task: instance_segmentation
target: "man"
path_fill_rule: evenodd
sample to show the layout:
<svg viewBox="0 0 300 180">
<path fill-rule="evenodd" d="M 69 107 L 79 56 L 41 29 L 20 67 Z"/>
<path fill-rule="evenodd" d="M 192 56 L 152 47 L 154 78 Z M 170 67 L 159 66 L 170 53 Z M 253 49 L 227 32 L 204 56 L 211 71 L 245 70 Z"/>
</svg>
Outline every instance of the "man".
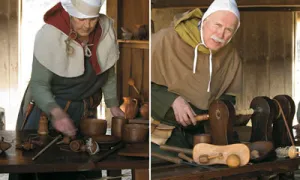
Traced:
<svg viewBox="0 0 300 180">
<path fill-rule="evenodd" d="M 236 32 L 240 25 L 240 16 L 235 0 L 215 0 L 204 14 L 198 9 L 176 16 L 172 27 L 161 30 L 152 36 L 152 84 L 151 88 L 152 96 L 152 117 L 162 123 L 175 126 L 171 136 L 166 143 L 171 145 L 188 148 L 192 148 L 192 138 L 195 133 L 203 133 L 204 129 L 202 125 L 196 124 L 195 115 L 206 113 L 211 102 L 216 99 L 224 99 L 231 100 L 234 104 L 236 95 L 240 93 L 242 83 L 242 63 L 237 52 L 229 42 Z M 153 145 L 152 151 L 158 150 L 157 146 Z"/>
</svg>

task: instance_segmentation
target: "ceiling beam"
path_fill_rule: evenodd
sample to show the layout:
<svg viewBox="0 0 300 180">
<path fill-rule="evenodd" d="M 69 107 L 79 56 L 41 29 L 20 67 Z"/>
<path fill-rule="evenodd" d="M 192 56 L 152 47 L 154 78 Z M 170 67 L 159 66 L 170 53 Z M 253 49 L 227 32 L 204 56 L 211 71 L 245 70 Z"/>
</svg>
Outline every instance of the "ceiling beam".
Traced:
<svg viewBox="0 0 300 180">
<path fill-rule="evenodd" d="M 262 0 L 236 0 L 237 4 L 238 4 L 239 8 L 243 9 L 250 8 L 300 8 L 300 4 L 299 0 Z M 212 0 L 162 0 L 151 0 L 152 6 L 152 8 L 202 8 L 206 8 L 214 1 Z"/>
</svg>

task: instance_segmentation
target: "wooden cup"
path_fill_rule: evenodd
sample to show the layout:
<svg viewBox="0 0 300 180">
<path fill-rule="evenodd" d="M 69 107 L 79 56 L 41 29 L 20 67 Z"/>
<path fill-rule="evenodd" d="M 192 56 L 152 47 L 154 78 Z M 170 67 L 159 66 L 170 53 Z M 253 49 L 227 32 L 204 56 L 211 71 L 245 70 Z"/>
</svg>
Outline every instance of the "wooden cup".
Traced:
<svg viewBox="0 0 300 180">
<path fill-rule="evenodd" d="M 121 139 L 122 138 L 122 134 L 123 130 L 125 124 L 128 124 L 128 119 L 123 118 L 125 117 L 121 117 L 115 116 L 117 117 L 112 117 L 111 133 L 113 137 L 114 136 L 117 137 Z"/>
<path fill-rule="evenodd" d="M 196 144 L 203 143 L 211 144 L 211 135 L 209 134 L 196 134 L 198 135 L 194 135 L 193 138 L 193 145 L 195 146 Z"/>
</svg>

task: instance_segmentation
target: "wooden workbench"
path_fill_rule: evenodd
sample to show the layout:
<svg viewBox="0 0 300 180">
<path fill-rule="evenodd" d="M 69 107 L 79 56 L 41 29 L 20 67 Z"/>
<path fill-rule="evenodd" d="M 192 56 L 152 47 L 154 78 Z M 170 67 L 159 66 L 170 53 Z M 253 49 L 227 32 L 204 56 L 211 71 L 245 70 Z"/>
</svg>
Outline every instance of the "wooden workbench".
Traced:
<svg viewBox="0 0 300 180">
<path fill-rule="evenodd" d="M 229 168 L 226 166 L 212 166 L 211 165 L 212 169 L 204 169 L 201 167 L 193 167 L 185 165 L 178 165 L 170 164 L 172 165 L 160 164 L 153 164 L 151 170 L 151 179 L 170 180 L 177 180 L 210 179 L 214 178 L 219 179 L 217 178 L 228 179 L 243 179 L 247 178 L 256 177 L 263 174 L 282 173 L 288 172 L 292 171 L 297 170 L 300 163 L 300 157 L 295 159 L 276 159 L 268 162 L 264 162 L 252 164 L 237 168 Z"/>
<path fill-rule="evenodd" d="M 4 152 L 0 154 L 0 173 L 29 173 L 36 172 L 40 173 L 47 172 L 64 172 L 87 171 L 108 170 L 109 175 L 115 174 L 113 172 L 117 172 L 123 169 L 131 169 L 133 179 L 140 180 L 148 179 L 148 170 L 149 162 L 148 158 L 140 158 L 126 157 L 117 155 L 117 152 L 110 155 L 102 161 L 95 163 L 95 164 L 91 162 L 91 157 L 86 153 L 77 153 L 68 151 L 64 151 L 60 150 L 56 144 L 53 145 L 36 159 L 33 162 L 32 158 L 43 148 L 41 147 L 37 148 L 31 151 L 22 151 L 15 148 L 15 144 L 20 142 L 28 137 L 29 134 L 36 133 L 33 131 L 25 131 L 21 132 L 17 131 L 0 131 L 0 136 L 4 137 L 5 141 L 9 142 L 14 141 L 11 148 Z M 95 157 L 100 156 L 105 152 L 101 152 L 93 156 Z"/>
</svg>

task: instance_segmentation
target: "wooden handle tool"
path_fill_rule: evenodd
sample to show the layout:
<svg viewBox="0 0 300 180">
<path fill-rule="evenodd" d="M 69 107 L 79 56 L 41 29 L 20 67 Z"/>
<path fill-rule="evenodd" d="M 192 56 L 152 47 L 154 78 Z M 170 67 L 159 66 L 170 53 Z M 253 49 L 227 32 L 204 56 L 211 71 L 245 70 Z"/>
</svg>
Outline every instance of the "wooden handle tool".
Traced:
<svg viewBox="0 0 300 180">
<path fill-rule="evenodd" d="M 209 162 L 209 160 L 216 158 L 222 159 L 223 158 L 223 154 L 221 153 L 217 154 L 219 155 L 211 155 L 211 156 L 204 154 L 206 155 L 201 155 L 199 158 L 199 162 L 205 164 Z"/>
<path fill-rule="evenodd" d="M 237 115 L 235 116 L 242 115 L 252 115 L 255 111 L 252 109 L 246 109 L 244 110 L 236 110 L 235 114 Z M 209 120 L 209 114 L 201 114 L 203 115 L 199 115 L 195 116 L 196 121 L 200 121 Z"/>
<path fill-rule="evenodd" d="M 53 144 L 58 140 L 63 137 L 61 136 L 63 135 L 59 135 L 46 146 L 35 156 L 31 159 L 34 160 L 45 151 Z"/>
<path fill-rule="evenodd" d="M 187 162 L 193 163 L 194 162 L 193 159 L 187 156 L 183 153 L 179 153 L 178 156 L 179 157 L 184 160 L 189 161 Z"/>
<path fill-rule="evenodd" d="M 193 151 L 192 149 L 183 148 L 175 147 L 176 146 L 161 145 L 160 148 L 161 149 L 163 150 L 175 152 L 188 154 L 191 155 L 192 155 Z"/>
<path fill-rule="evenodd" d="M 136 88 L 134 80 L 130 78 L 128 81 L 128 84 L 134 88 L 134 90 L 138 93 L 136 94 L 140 94 L 140 91 Z"/>
<path fill-rule="evenodd" d="M 209 115 L 207 114 L 202 114 L 204 115 L 199 115 L 195 116 L 196 121 L 201 121 L 208 120 L 209 119 Z"/>
</svg>

